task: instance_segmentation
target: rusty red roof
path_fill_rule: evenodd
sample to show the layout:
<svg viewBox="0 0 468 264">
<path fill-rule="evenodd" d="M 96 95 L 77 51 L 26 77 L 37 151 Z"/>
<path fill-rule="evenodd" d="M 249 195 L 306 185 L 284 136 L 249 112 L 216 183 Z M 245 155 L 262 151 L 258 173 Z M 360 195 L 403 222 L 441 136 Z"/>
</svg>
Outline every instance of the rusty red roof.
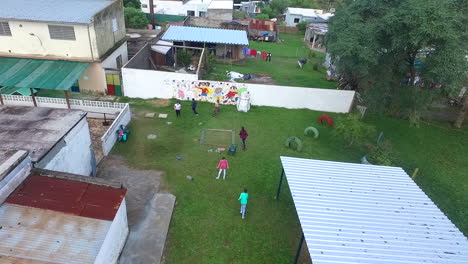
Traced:
<svg viewBox="0 0 468 264">
<path fill-rule="evenodd" d="M 275 22 L 271 21 L 262 20 L 256 19 L 251 19 L 249 23 L 249 29 L 263 30 L 266 31 L 277 31 L 277 26 Z"/>
<path fill-rule="evenodd" d="M 7 198 L 6 203 L 56 211 L 69 214 L 98 219 L 112 221 L 114 218 L 126 193 L 127 189 L 119 189 L 83 182 L 68 180 L 36 175 L 31 175 Z"/>
</svg>

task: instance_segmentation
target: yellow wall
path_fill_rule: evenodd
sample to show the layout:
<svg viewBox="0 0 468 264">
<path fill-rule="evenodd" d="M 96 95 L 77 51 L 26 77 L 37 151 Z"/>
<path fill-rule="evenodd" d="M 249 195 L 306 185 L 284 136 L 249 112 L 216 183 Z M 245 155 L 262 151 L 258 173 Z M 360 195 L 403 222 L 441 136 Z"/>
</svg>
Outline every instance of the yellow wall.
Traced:
<svg viewBox="0 0 468 264">
<path fill-rule="evenodd" d="M 80 91 L 96 92 L 98 93 L 105 94 L 107 89 L 106 78 L 105 72 L 101 65 L 102 64 L 98 62 L 94 62 L 96 63 L 91 63 L 84 73 L 81 76 L 78 81 L 79 85 Z"/>
<path fill-rule="evenodd" d="M 87 60 L 91 62 L 92 58 L 87 25 L 73 25 L 75 33 L 76 40 L 59 40 L 50 38 L 48 27 L 48 23 L 37 22 L 9 21 L 8 20 L 12 36 L 0 36 L 0 56 L 37 57 L 45 57 L 65 59 Z M 97 48 L 94 47 L 93 53 L 97 55 Z M 49 23 L 51 25 L 61 25 L 57 24 Z"/>
</svg>

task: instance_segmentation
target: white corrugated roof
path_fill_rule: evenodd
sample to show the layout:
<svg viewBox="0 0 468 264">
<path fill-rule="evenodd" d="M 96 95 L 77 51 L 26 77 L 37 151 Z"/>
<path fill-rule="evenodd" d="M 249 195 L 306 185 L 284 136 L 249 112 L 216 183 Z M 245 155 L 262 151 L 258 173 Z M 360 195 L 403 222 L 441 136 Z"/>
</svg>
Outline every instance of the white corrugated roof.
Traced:
<svg viewBox="0 0 468 264">
<path fill-rule="evenodd" d="M 0 208 L 0 226 L 2 227 L 0 231 L 0 256 L 7 256 L 14 263 L 64 263 L 73 264 L 94 263 L 95 260 L 112 222 L 41 209 L 8 204 L 3 204 Z"/>
<path fill-rule="evenodd" d="M 151 50 L 152 50 L 158 53 L 163 54 L 167 54 L 168 51 L 172 48 L 171 46 L 167 46 L 151 45 Z M 173 45 L 173 43 L 172 42 L 162 41 L 164 40 L 160 40 L 155 44 L 168 45 Z"/>
<path fill-rule="evenodd" d="M 190 27 L 186 26 L 176 26 L 172 25 L 164 34 L 161 39 L 168 41 L 186 41 L 208 43 L 215 43 L 237 45 L 249 45 L 246 31 L 242 30 L 219 29 L 217 28 Z"/>
<path fill-rule="evenodd" d="M 432 263 L 468 264 L 468 240 L 413 181 L 401 168 L 285 157 L 281 157 L 282 163 L 313 264 L 333 263 L 338 264 L 362 263 L 371 264 L 409 264 Z"/>
<path fill-rule="evenodd" d="M 323 12 L 323 10 L 316 9 L 298 8 L 288 7 L 287 10 L 290 14 L 303 15 L 301 16 L 312 17 L 317 17 L 318 14 L 322 14 Z"/>
<path fill-rule="evenodd" d="M 0 19 L 7 20 L 35 21 L 72 23 L 83 24 L 88 24 L 92 22 L 93 16 L 113 3 L 113 1 L 95 0 L 7 0 L 1 2 L 0 15 Z"/>
</svg>

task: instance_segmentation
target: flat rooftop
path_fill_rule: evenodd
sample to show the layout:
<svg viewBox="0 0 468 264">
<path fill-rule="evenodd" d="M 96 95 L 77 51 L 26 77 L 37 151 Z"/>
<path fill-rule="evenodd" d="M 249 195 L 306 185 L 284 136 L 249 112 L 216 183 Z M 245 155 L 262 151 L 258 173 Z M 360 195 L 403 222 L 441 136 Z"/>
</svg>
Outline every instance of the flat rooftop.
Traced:
<svg viewBox="0 0 468 264">
<path fill-rule="evenodd" d="M 27 154 L 27 152 L 26 151 L 11 149 L 0 149 L 0 181 L 10 172 L 16 167 L 16 165 L 26 158 Z"/>
<path fill-rule="evenodd" d="M 127 189 L 110 187 L 95 183 L 88 177 L 62 173 L 58 173 L 57 176 L 70 178 L 55 178 L 55 172 L 38 170 L 33 170 L 30 175 L 8 198 L 0 208 L 0 263 L 69 263 L 73 264 L 94 263 L 113 221 L 126 193 Z"/>
<path fill-rule="evenodd" d="M 35 21 L 48 22 L 57 22 L 79 24 L 89 24 L 93 21 L 93 17 L 98 13 L 112 4 L 114 1 L 80 0 L 11 0 L 9 1 L 2 1 L 2 8 L 0 8 L 0 19 L 5 20 Z"/>
<path fill-rule="evenodd" d="M 16 149 L 29 151 L 33 161 L 38 161 L 64 136 L 81 120 L 86 117 L 86 113 L 82 111 L 78 110 L 48 108 L 36 107 L 14 106 L 0 106 L 0 147 L 6 149 Z"/>
</svg>

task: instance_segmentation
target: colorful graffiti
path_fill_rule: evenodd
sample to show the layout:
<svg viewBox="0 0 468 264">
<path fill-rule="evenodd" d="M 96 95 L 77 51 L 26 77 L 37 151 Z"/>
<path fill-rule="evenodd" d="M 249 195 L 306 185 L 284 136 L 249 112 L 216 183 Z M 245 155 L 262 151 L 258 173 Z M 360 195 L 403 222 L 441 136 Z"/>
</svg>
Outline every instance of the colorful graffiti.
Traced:
<svg viewBox="0 0 468 264">
<path fill-rule="evenodd" d="M 196 81 L 174 80 L 170 80 L 168 84 L 172 86 L 173 90 L 173 97 L 182 100 L 190 100 L 193 98 L 198 101 L 214 102 L 217 100 L 219 100 L 221 104 L 235 105 L 239 98 L 242 93 L 247 92 L 247 87 L 245 84 L 237 83 L 226 82 L 208 81 Z"/>
</svg>

